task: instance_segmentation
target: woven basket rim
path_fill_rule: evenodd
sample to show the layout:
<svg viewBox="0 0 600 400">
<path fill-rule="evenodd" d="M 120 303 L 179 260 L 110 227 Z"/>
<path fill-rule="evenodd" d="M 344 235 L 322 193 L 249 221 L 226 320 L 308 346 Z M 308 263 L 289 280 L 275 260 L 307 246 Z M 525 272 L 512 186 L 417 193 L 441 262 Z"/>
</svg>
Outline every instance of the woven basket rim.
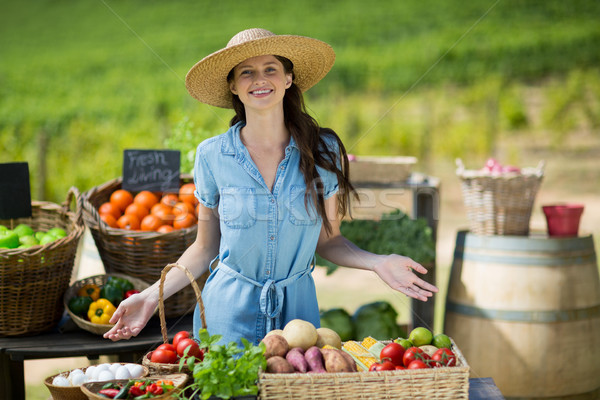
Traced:
<svg viewBox="0 0 600 400">
<path fill-rule="evenodd" d="M 522 178 L 542 178 L 544 174 L 545 161 L 541 160 L 536 167 L 523 167 L 520 172 L 514 172 L 492 173 L 482 170 L 466 169 L 461 159 L 457 157 L 456 162 L 457 166 L 456 173 L 458 177 L 465 179 L 472 179 L 477 178 L 499 180 L 497 179 L 508 180 Z"/>
<path fill-rule="evenodd" d="M 177 391 L 182 389 L 188 380 L 188 375 L 181 373 L 176 373 L 170 374 L 153 375 L 142 378 L 154 381 L 163 380 L 172 380 Z M 103 382 L 88 382 L 81 385 L 81 390 L 89 399 L 93 400 L 97 399 L 102 400 L 104 398 L 91 391 L 90 388 L 101 384 L 105 384 L 109 382 L 120 383 L 126 383 L 130 380 L 125 379 L 115 380 L 117 379 Z M 169 392 L 162 395 L 154 397 L 152 398 L 158 400 L 172 398 L 173 392 Z"/>
</svg>

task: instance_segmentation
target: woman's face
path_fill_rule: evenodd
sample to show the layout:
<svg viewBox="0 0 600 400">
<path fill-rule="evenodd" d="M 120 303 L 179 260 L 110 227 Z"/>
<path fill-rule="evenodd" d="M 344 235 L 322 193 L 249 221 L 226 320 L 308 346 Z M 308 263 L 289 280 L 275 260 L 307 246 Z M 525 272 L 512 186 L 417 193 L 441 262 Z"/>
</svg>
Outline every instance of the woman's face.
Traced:
<svg viewBox="0 0 600 400">
<path fill-rule="evenodd" d="M 233 77 L 230 83 L 230 89 L 233 94 L 237 95 L 247 110 L 250 108 L 259 110 L 263 110 L 271 108 L 282 103 L 285 94 L 285 90 L 291 86 L 292 82 L 292 73 L 287 73 L 282 64 L 277 58 L 272 55 L 264 55 L 251 58 L 244 61 L 237 65 L 233 70 Z"/>
</svg>

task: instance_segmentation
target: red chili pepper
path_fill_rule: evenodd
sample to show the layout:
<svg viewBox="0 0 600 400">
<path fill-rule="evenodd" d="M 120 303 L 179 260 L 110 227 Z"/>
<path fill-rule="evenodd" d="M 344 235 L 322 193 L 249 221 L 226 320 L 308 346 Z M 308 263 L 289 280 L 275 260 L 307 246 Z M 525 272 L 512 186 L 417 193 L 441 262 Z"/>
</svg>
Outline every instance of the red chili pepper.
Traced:
<svg viewBox="0 0 600 400">
<path fill-rule="evenodd" d="M 130 395 L 135 397 L 144 395 L 146 393 L 139 387 L 141 386 L 133 386 L 129 389 L 129 393 Z"/>
<path fill-rule="evenodd" d="M 163 392 L 162 387 L 159 386 L 154 383 L 153 383 L 149 385 L 148 386 L 146 389 L 146 393 L 150 393 L 155 395 L 162 394 Z"/>
<path fill-rule="evenodd" d="M 125 299 L 129 297 L 134 294 L 140 293 L 140 291 L 139 290 L 131 289 L 133 290 L 129 290 L 125 292 L 124 297 Z"/>
<path fill-rule="evenodd" d="M 98 393 L 106 396 L 112 399 L 113 398 L 118 394 L 120 390 L 116 389 L 103 389 L 98 392 Z"/>
</svg>

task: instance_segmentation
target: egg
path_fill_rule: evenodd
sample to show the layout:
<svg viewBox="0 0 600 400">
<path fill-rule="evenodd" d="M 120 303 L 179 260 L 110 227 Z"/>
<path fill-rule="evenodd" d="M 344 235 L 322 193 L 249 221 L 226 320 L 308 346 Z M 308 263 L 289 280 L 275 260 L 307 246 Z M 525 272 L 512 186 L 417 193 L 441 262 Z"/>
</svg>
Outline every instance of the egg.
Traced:
<svg viewBox="0 0 600 400">
<path fill-rule="evenodd" d="M 77 386 L 73 384 L 73 382 L 74 378 L 80 375 L 85 377 L 85 376 L 84 372 L 80 369 L 75 369 L 70 372 L 67 378 L 71 383 L 72 385 Z"/>
<path fill-rule="evenodd" d="M 111 363 L 109 369 L 114 375 L 118 369 L 122 366 L 120 363 L 113 363 L 112 365 Z"/>
<path fill-rule="evenodd" d="M 130 363 L 131 364 L 126 364 L 127 369 L 128 369 L 132 379 L 134 379 L 142 377 L 144 370 L 142 366 L 143 365 Z"/>
<path fill-rule="evenodd" d="M 131 379 L 132 377 L 130 373 L 128 368 L 125 366 L 120 366 L 115 372 L 114 376 L 115 378 L 113 379 Z"/>
<path fill-rule="evenodd" d="M 77 374 L 71 378 L 71 385 L 74 386 L 81 386 L 82 384 L 87 382 L 88 380 L 85 374 L 81 373 L 83 374 Z"/>
<path fill-rule="evenodd" d="M 59 375 L 55 377 L 52 382 L 52 385 L 56 386 L 65 387 L 71 386 L 71 384 L 68 379 L 65 376 Z"/>
<path fill-rule="evenodd" d="M 106 370 L 102 370 L 98 375 L 97 377 L 97 381 L 107 381 L 115 379 L 115 377 L 111 371 L 107 369 Z"/>
<path fill-rule="evenodd" d="M 96 368 L 96 366 L 92 366 L 94 365 L 90 366 L 85 370 L 85 374 L 88 379 L 92 379 L 93 378 L 93 374 Z"/>
<path fill-rule="evenodd" d="M 107 364 L 99 364 L 101 365 L 97 365 L 92 374 L 92 378 L 96 381 L 97 381 L 100 373 L 104 371 L 109 371 L 109 365 Z"/>
</svg>

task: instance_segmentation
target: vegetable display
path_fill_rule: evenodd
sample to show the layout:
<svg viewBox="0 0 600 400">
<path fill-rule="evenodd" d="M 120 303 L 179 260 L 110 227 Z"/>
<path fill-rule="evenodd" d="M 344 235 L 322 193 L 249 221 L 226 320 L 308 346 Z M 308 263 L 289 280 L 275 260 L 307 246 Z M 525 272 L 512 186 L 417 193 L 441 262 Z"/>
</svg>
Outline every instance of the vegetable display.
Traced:
<svg viewBox="0 0 600 400">
<path fill-rule="evenodd" d="M 124 383 L 107 382 L 97 393 L 100 397 L 112 399 L 149 399 L 167 394 L 175 388 L 173 381 L 161 379 L 157 380 L 153 379 L 149 379 L 139 380 L 131 379 Z"/>
</svg>

